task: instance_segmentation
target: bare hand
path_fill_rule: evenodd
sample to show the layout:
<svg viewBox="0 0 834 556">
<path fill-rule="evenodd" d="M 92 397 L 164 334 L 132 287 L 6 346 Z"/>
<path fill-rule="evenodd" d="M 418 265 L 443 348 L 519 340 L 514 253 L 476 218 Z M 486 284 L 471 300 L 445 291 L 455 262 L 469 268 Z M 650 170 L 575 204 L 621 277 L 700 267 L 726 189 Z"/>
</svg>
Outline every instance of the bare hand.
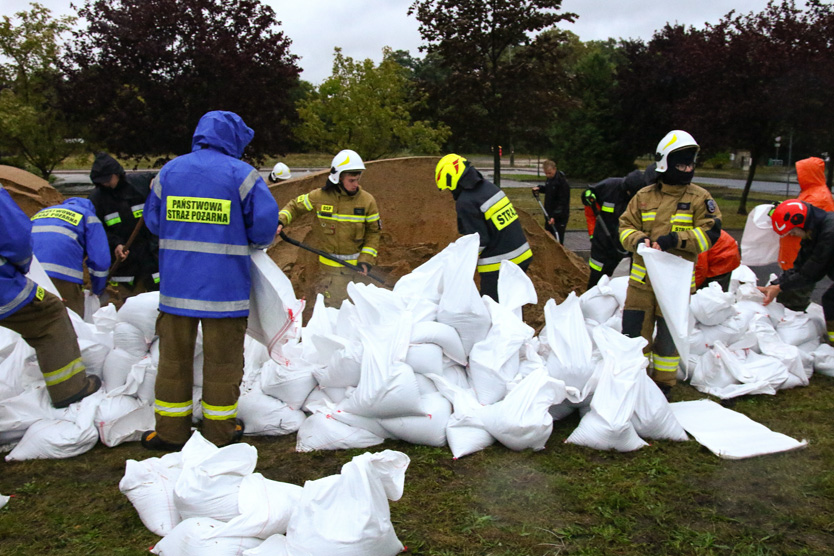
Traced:
<svg viewBox="0 0 834 556">
<path fill-rule="evenodd" d="M 555 225 L 555 218 L 551 218 L 548 220 L 548 224 L 553 225 Z"/>
<path fill-rule="evenodd" d="M 653 246 L 651 240 L 647 238 L 646 237 L 643 241 L 645 246 L 648 248 L 652 248 Z M 656 246 L 657 244 L 655 243 L 654 245 Z M 658 247 L 653 247 L 656 248 Z"/>
<path fill-rule="evenodd" d="M 120 244 L 115 247 L 114 252 L 119 261 L 124 261 L 129 256 L 130 251 L 124 248 L 124 245 Z"/>
<path fill-rule="evenodd" d="M 758 287 L 758 290 L 762 292 L 766 296 L 762 303 L 765 307 L 772 302 L 778 295 L 781 291 L 781 287 L 778 285 L 769 285 L 771 286 Z"/>
<path fill-rule="evenodd" d="M 662 250 L 658 243 L 656 242 L 652 242 L 650 246 L 652 248 L 658 250 Z M 646 240 L 648 246 L 648 244 L 649 240 Z"/>
<path fill-rule="evenodd" d="M 278 236 L 280 235 L 283 229 L 283 224 L 280 224 L 280 222 L 276 230 L 276 234 L 274 235 Z"/>
</svg>

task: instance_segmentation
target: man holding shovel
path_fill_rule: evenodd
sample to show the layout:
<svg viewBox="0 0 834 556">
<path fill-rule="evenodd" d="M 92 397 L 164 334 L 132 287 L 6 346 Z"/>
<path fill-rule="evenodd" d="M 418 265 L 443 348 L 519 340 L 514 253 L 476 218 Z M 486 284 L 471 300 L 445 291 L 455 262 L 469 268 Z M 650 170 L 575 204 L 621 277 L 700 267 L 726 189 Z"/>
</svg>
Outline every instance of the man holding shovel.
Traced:
<svg viewBox="0 0 834 556">
<path fill-rule="evenodd" d="M 540 193 L 545 193 L 544 209 L 545 213 L 545 230 L 559 240 L 563 244 L 570 211 L 570 187 L 564 172 L 558 171 L 556 163 L 552 160 L 546 160 L 542 165 L 546 178 L 545 184 L 532 189 L 535 197 Z"/>
<path fill-rule="evenodd" d="M 360 156 L 353 150 L 342 150 L 333 158 L 327 182 L 323 187 L 299 196 L 285 205 L 279 214 L 280 223 L 278 233 L 300 216 L 313 212 L 317 220 L 312 227 L 312 241 L 316 249 L 322 252 L 319 256 L 319 275 L 315 292 L 323 294 L 326 306 L 339 307 L 347 297 L 347 285 L 362 275 L 367 276 L 378 255 L 381 225 L 379 212 L 376 201 L 372 195 L 360 187 L 359 182 L 365 166 Z M 356 272 L 355 266 L 361 267 L 362 272 Z"/>
</svg>

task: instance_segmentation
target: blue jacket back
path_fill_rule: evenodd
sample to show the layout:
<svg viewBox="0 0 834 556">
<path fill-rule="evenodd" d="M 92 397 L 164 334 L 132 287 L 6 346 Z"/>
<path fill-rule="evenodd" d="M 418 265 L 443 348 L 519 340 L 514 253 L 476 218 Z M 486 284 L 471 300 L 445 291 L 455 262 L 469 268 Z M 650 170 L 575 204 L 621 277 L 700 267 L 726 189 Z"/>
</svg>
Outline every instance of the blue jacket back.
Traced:
<svg viewBox="0 0 834 556">
<path fill-rule="evenodd" d="M 30 220 L 14 201 L 5 189 L 0 184 L 0 319 L 8 317 L 30 302 L 34 297 L 36 289 L 35 283 L 25 277 L 32 260 L 32 236 L 31 231 L 32 225 Z"/>
<path fill-rule="evenodd" d="M 96 214 L 94 205 L 89 199 L 71 198 L 62 204 L 44 209 L 35 214 L 32 219 L 33 250 L 48 276 L 79 284 L 83 283 L 83 262 L 86 253 L 93 293 L 99 295 L 104 290 L 111 259 L 107 236 L 103 226 Z"/>
<path fill-rule="evenodd" d="M 160 269 L 160 311 L 194 317 L 223 318 L 248 316 L 251 279 L 249 247 L 266 248 L 272 240 L 278 225 L 278 206 L 264 181 L 253 167 L 238 159 L 254 134 L 234 113 L 215 111 L 203 116 L 194 134 L 191 153 L 174 159 L 165 165 L 153 183 L 144 212 L 147 228 L 159 237 Z"/>
</svg>

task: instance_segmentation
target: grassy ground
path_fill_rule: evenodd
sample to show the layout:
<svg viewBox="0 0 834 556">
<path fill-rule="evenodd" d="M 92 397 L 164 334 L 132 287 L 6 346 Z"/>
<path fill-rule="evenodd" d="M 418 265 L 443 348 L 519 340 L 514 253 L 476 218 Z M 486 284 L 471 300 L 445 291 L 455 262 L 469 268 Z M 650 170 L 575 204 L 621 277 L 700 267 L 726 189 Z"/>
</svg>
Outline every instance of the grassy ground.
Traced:
<svg viewBox="0 0 834 556">
<path fill-rule="evenodd" d="M 556 423 L 547 448 L 541 452 L 512 452 L 498 445 L 456 461 L 448 450 L 389 441 L 370 450 L 397 449 L 411 456 L 403 499 L 390 505 L 396 533 L 413 555 L 439 556 L 652 555 L 656 554 L 817 555 L 834 553 L 834 478 L 831 467 L 834 450 L 832 413 L 834 380 L 816 376 L 809 387 L 739 401 L 734 409 L 780 432 L 811 442 L 808 448 L 795 452 L 737 461 L 721 460 L 693 441 L 682 443 L 659 441 L 632 454 L 602 452 L 563 443 L 579 422 L 575 415 Z M 118 490 L 126 459 L 145 459 L 148 455 L 136 443 L 109 449 L 99 445 L 90 453 L 67 460 L 0 464 L 0 493 L 16 495 L 0 513 L 0 554 L 7 556 L 52 554 L 75 555 L 140 555 L 159 539 L 145 529 L 129 502 Z M 295 454 L 295 435 L 287 437 L 251 439 L 259 451 L 258 471 L 271 479 L 298 484 L 335 473 L 360 450 Z M 672 392 L 676 401 L 703 397 L 686 385 Z"/>
</svg>

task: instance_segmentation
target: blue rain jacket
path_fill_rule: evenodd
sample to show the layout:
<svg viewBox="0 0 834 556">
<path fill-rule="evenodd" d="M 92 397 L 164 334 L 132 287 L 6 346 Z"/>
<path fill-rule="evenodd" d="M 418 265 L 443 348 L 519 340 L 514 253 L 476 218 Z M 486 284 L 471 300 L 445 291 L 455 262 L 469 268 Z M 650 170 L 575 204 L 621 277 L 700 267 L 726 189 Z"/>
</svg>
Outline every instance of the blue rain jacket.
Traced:
<svg viewBox="0 0 834 556">
<path fill-rule="evenodd" d="M 48 276 L 79 284 L 83 284 L 83 262 L 86 253 L 93 294 L 100 295 L 105 288 L 111 259 L 107 236 L 103 226 L 96 214 L 94 205 L 89 199 L 71 198 L 62 204 L 39 211 L 32 219 L 32 232 L 34 252 Z"/>
<path fill-rule="evenodd" d="M 214 111 L 203 115 L 192 138 L 192 152 L 168 162 L 154 180 L 144 213 L 147 228 L 159 237 L 160 269 L 160 310 L 172 314 L 195 317 L 224 318 L 248 316 L 251 279 L 249 247 L 264 248 L 273 240 L 278 223 L 278 206 L 264 181 L 253 167 L 239 159 L 255 133 L 233 112 Z"/>
<path fill-rule="evenodd" d="M 37 288 L 35 283 L 25 277 L 32 260 L 32 223 L 26 215 L 14 201 L 5 189 L 0 184 L 0 319 L 6 318 L 29 303 L 34 298 Z"/>
</svg>

